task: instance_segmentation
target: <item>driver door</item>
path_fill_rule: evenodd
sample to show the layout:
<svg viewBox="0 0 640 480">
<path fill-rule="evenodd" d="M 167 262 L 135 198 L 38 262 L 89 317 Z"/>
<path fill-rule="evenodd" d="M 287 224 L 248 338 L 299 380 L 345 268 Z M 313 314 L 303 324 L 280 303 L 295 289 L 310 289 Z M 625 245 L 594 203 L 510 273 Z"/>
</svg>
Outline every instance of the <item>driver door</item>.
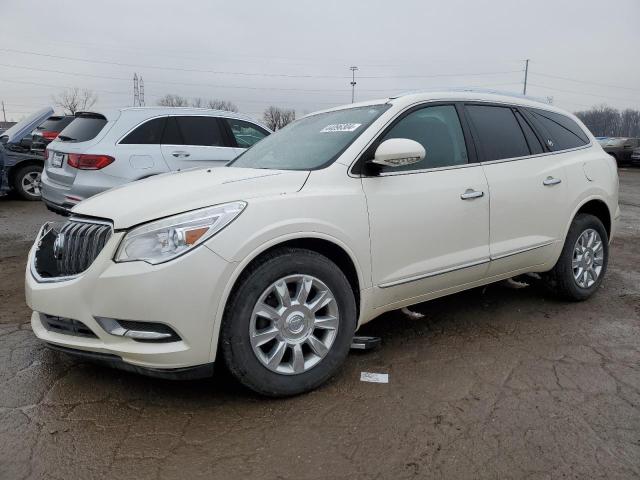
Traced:
<svg viewBox="0 0 640 480">
<path fill-rule="evenodd" d="M 489 189 L 481 165 L 469 162 L 473 148 L 470 137 L 463 132 L 457 107 L 451 104 L 420 107 L 407 112 L 382 135 L 380 142 L 392 138 L 407 138 L 418 142 L 425 148 L 426 156 L 421 162 L 401 167 L 383 167 L 378 175 L 362 177 L 363 188 L 367 199 L 370 225 L 373 284 L 379 289 L 376 295 L 376 307 L 417 303 L 427 294 L 480 280 L 486 276 L 489 263 Z"/>
</svg>

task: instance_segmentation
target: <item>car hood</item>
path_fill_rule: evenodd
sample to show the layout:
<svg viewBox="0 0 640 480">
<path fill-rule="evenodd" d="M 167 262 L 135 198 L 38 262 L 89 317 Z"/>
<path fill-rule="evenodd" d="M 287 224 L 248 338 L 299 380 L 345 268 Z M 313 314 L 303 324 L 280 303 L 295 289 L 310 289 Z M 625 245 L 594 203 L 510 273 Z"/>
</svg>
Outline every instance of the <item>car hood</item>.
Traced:
<svg viewBox="0 0 640 480">
<path fill-rule="evenodd" d="M 36 112 L 35 112 L 7 130 L 2 135 L 2 137 L 6 137 L 6 144 L 17 143 L 50 116 L 53 114 L 54 110 L 52 107 L 46 107 Z"/>
<path fill-rule="evenodd" d="M 72 209 L 73 214 L 111 219 L 115 229 L 122 229 L 160 218 L 196 209 L 232 201 L 241 200 L 249 201 L 253 198 L 291 193 L 301 190 L 309 174 L 309 171 L 287 171 L 223 167 L 210 169 L 196 169 L 159 175 L 111 189 L 81 202 Z"/>
</svg>

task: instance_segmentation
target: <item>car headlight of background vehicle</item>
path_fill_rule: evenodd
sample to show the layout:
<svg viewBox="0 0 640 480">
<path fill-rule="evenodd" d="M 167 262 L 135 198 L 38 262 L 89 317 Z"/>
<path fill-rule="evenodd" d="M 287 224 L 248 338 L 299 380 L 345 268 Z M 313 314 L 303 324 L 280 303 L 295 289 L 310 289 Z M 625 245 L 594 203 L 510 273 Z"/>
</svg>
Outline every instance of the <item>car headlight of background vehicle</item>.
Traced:
<svg viewBox="0 0 640 480">
<path fill-rule="evenodd" d="M 218 232 L 236 218 L 246 208 L 246 202 L 237 201 L 197 210 L 173 216 L 145 224 L 129 231 L 122 240 L 117 250 L 115 257 L 116 262 L 134 261 L 139 260 L 152 264 L 156 264 L 168 261 L 181 255 L 199 245 Z"/>
</svg>

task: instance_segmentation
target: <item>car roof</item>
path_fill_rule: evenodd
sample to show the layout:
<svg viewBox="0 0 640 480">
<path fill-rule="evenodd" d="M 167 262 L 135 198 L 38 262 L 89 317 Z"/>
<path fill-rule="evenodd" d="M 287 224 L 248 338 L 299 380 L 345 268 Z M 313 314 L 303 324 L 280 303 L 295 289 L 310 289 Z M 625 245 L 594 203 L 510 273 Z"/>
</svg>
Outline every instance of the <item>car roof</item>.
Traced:
<svg viewBox="0 0 640 480">
<path fill-rule="evenodd" d="M 265 125 L 253 118 L 247 115 L 239 113 L 205 108 L 185 107 L 174 107 L 152 106 L 150 107 L 129 107 L 105 109 L 98 109 L 89 111 L 77 112 L 77 114 L 84 113 L 89 113 L 98 114 L 104 116 L 108 121 L 115 120 L 122 115 L 130 115 L 135 116 L 142 120 L 143 119 L 155 116 L 170 115 L 206 115 L 243 120 L 256 124 L 270 131 Z"/>
</svg>

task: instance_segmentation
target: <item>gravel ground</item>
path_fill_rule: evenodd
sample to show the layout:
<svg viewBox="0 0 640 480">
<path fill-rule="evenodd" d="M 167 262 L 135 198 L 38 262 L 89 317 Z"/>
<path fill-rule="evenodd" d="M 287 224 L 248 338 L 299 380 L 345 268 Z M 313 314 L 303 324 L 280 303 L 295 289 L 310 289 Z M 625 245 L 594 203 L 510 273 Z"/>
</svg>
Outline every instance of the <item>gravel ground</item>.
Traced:
<svg viewBox="0 0 640 480">
<path fill-rule="evenodd" d="M 613 244 L 608 274 L 599 292 L 587 302 L 572 304 L 556 301 L 534 287 L 514 289 L 500 283 L 416 306 L 426 318 L 414 321 L 397 312 L 382 316 L 364 328 L 364 333 L 382 335 L 383 347 L 370 353 L 352 354 L 337 378 L 313 393 L 286 400 L 267 400 L 242 390 L 222 371 L 212 381 L 176 382 L 156 380 L 82 363 L 46 349 L 34 338 L 28 323 L 30 313 L 24 302 L 23 282 L 25 255 L 40 224 L 53 216 L 39 203 L 0 200 L 0 479 L 43 478 L 59 479 L 278 478 L 394 478 L 639 478 L 640 465 L 640 169 L 621 169 L 623 225 Z M 361 371 L 389 373 L 389 384 L 361 383 Z"/>
</svg>

